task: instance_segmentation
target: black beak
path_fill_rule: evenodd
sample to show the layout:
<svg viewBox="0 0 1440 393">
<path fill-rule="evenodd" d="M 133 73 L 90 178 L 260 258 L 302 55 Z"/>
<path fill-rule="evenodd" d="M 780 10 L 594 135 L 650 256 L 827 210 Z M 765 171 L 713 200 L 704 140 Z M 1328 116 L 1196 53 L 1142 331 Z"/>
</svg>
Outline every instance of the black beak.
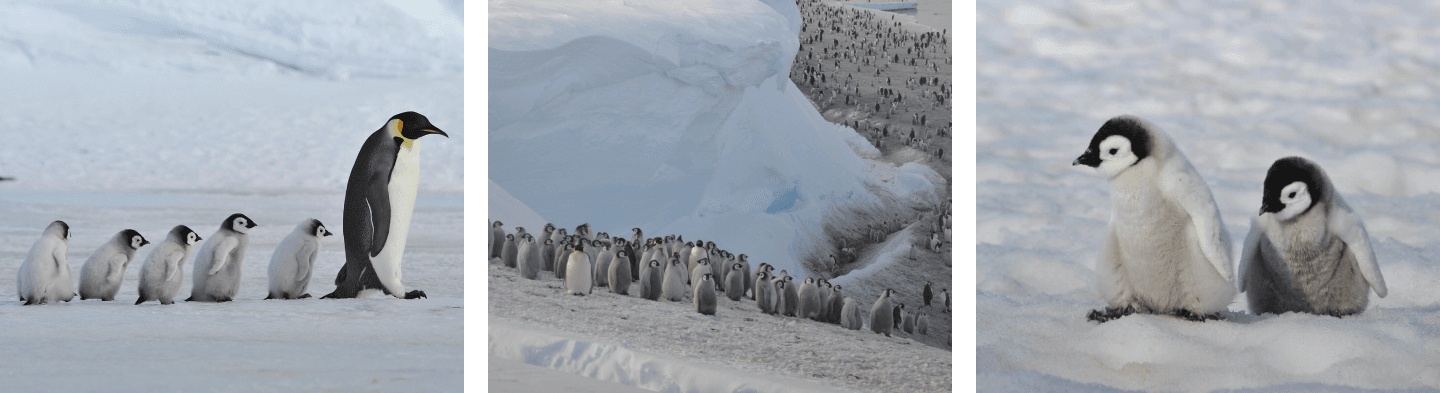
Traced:
<svg viewBox="0 0 1440 393">
<path fill-rule="evenodd" d="M 196 241 L 201 241 L 205 239 L 201 238 L 197 233 L 196 236 Z"/>
<path fill-rule="evenodd" d="M 431 128 L 426 130 L 437 134 L 444 136 L 448 138 L 448 134 L 437 128 Z"/>
<path fill-rule="evenodd" d="M 146 240 L 142 239 L 142 241 L 140 245 L 142 246 L 146 245 L 151 243 Z"/>
<path fill-rule="evenodd" d="M 328 229 L 324 231 L 324 236 L 331 236 L 332 234 Z"/>
<path fill-rule="evenodd" d="M 1097 153 L 1088 150 L 1072 162 L 1072 166 L 1075 165 L 1084 165 L 1092 167 L 1098 167 L 1101 161 Z"/>
<path fill-rule="evenodd" d="M 257 226 L 259 224 L 255 223 L 253 220 L 249 222 L 246 227 L 248 228 L 252 228 Z"/>
<path fill-rule="evenodd" d="M 1262 202 L 1262 206 L 1260 210 L 1258 215 L 1262 215 L 1266 213 L 1275 213 L 1281 211 L 1284 207 L 1284 205 L 1279 203 L 1273 203 L 1267 200 Z"/>
</svg>

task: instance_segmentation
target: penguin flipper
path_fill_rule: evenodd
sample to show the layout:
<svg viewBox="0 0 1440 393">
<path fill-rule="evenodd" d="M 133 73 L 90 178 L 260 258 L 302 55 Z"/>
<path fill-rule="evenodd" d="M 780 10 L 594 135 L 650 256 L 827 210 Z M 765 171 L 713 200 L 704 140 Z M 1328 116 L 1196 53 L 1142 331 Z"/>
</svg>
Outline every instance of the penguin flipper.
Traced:
<svg viewBox="0 0 1440 393">
<path fill-rule="evenodd" d="M 300 251 L 295 255 L 296 271 L 296 282 L 300 282 L 307 281 L 309 277 L 308 273 L 316 259 L 317 255 L 315 248 L 307 241 Z"/>
<path fill-rule="evenodd" d="M 215 275 L 228 264 L 230 254 L 239 244 L 239 240 L 234 237 L 228 237 L 215 248 L 211 265 L 207 272 L 210 275 Z"/>
<path fill-rule="evenodd" d="M 1388 292 L 1383 276 L 1380 271 L 1367 232 L 1358 216 L 1343 202 L 1338 193 L 1332 193 L 1335 202 L 1331 207 L 1328 216 L 1327 229 L 1343 241 L 1349 247 L 1349 251 L 1355 259 L 1361 274 L 1377 295 L 1383 298 Z"/>
<path fill-rule="evenodd" d="M 1242 252 L 1239 264 L 1238 276 L 1238 288 L 1241 293 L 1246 291 L 1248 282 L 1251 278 L 1248 274 L 1250 266 L 1257 263 L 1261 263 L 1260 243 L 1265 237 L 1270 228 L 1270 222 L 1274 218 L 1264 217 L 1252 217 L 1251 222 L 1251 226 L 1242 246 Z"/>
<path fill-rule="evenodd" d="M 123 266 L 127 263 L 128 259 L 124 254 L 118 254 L 111 257 L 107 262 L 110 269 L 106 277 L 106 283 L 114 283 L 121 279 L 123 268 Z"/>
<path fill-rule="evenodd" d="M 388 170 L 383 174 L 372 180 L 366 190 L 365 200 L 371 231 L 371 235 L 368 246 L 365 251 L 369 257 L 375 257 L 384 249 L 390 228 L 390 204 L 388 192 Z"/>
<path fill-rule="evenodd" d="M 1196 238 L 1204 255 L 1220 276 L 1227 281 L 1233 280 L 1229 241 L 1220 215 L 1211 191 L 1189 163 L 1181 157 L 1177 157 L 1180 162 L 1166 167 L 1161 174 L 1161 188 L 1167 198 L 1175 202 L 1190 216 Z"/>
</svg>

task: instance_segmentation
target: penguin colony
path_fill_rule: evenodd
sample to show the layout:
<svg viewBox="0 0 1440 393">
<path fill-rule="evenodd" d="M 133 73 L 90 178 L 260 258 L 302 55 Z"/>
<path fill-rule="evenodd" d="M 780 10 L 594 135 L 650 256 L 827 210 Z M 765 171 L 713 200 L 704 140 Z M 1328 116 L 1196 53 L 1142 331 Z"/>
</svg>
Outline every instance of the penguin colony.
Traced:
<svg viewBox="0 0 1440 393">
<path fill-rule="evenodd" d="M 400 265 L 418 183 L 416 138 L 432 134 L 446 135 L 417 112 L 406 112 L 393 116 L 362 145 L 347 185 L 345 208 L 346 263 L 336 278 L 337 289 L 326 298 L 351 298 L 377 291 L 408 299 L 426 297 L 421 290 L 406 292 L 400 282 Z M 140 268 L 137 305 L 150 301 L 172 305 L 182 286 L 186 264 L 193 260 L 191 294 L 185 301 L 226 302 L 234 300 L 239 290 L 241 271 L 249 246 L 249 231 L 260 225 L 238 212 L 221 221 L 216 232 L 204 238 L 186 225 L 175 226 L 159 244 L 152 246 Z M 121 290 L 124 274 L 140 249 L 152 242 L 133 228 L 119 231 L 90 255 L 81 268 L 78 287 L 72 278 L 66 255 L 72 234 L 69 224 L 57 220 L 45 228 L 17 272 L 17 296 L 26 305 L 68 302 L 78 295 L 82 300 L 112 301 Z M 307 290 L 324 237 L 333 235 L 318 219 L 304 219 L 273 251 L 268 272 L 268 299 L 302 299 L 311 297 Z M 527 254 L 537 266 L 541 256 Z"/>
<path fill-rule="evenodd" d="M 1132 116 L 1119 116 L 1106 121 L 1092 138 L 1084 153 L 1071 164 L 1090 166 L 1109 179 L 1112 213 L 1097 262 L 1097 285 L 1108 307 L 1091 311 L 1086 318 L 1101 323 L 1136 313 L 1171 315 L 1193 321 L 1219 320 L 1237 291 L 1244 292 L 1252 314 L 1300 312 L 1340 317 L 1360 313 L 1366 308 L 1370 290 L 1384 298 L 1388 292 L 1361 218 L 1345 203 L 1319 165 L 1302 157 L 1285 157 L 1274 162 L 1264 178 L 1258 216 L 1253 217 L 1242 248 L 1238 280 L 1232 268 L 1231 247 L 1218 207 L 1206 183 L 1165 132 L 1154 124 Z"/>
<path fill-rule="evenodd" d="M 574 235 L 564 235 L 565 229 L 550 231 L 551 237 L 544 247 L 554 247 L 551 251 L 539 250 L 540 254 L 553 251 L 558 258 L 553 264 L 554 278 L 561 282 L 564 296 L 595 296 L 602 292 L 654 301 L 688 302 L 698 314 L 716 316 L 726 302 L 753 302 L 763 314 L 810 319 L 819 322 L 838 325 L 848 330 L 861 330 L 868 323 L 879 333 L 888 335 L 902 331 L 897 323 L 903 318 L 912 324 L 903 330 L 908 334 L 929 334 L 925 311 L 908 312 L 890 299 L 895 290 L 885 289 L 871 308 L 871 319 L 864 319 L 859 302 L 845 295 L 843 288 L 824 279 L 806 278 L 802 281 L 766 263 L 752 267 L 746 254 L 736 255 L 719 247 L 718 243 L 701 240 L 689 241 L 677 235 L 649 238 L 631 238 L 611 237 L 605 232 L 593 233 L 587 223 L 575 228 Z M 549 280 L 546 274 L 531 275 L 523 266 L 510 266 L 504 259 L 508 248 L 514 248 L 517 256 L 525 246 L 508 240 L 516 236 L 506 233 L 502 222 L 491 222 L 490 263 L 518 270 L 522 279 Z M 610 248 L 613 252 L 599 251 L 593 262 L 589 251 L 597 247 Z M 945 291 L 938 303 L 948 305 Z M 931 289 L 931 283 L 925 283 L 925 290 Z M 636 227 L 633 234 L 643 234 Z"/>
</svg>

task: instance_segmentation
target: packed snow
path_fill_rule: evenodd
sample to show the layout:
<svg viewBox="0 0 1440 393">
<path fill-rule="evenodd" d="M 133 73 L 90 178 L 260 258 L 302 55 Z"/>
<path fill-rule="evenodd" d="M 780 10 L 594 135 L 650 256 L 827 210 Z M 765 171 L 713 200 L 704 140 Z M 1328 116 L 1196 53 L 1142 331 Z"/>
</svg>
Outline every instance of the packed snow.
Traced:
<svg viewBox="0 0 1440 393">
<path fill-rule="evenodd" d="M 0 323 L 5 327 L 1 365 L 7 390 L 141 390 L 182 389 L 294 391 L 339 390 L 430 391 L 457 390 L 462 386 L 464 293 L 462 278 L 464 141 L 460 4 L 455 1 L 435 2 L 425 18 L 378 1 L 205 3 L 132 1 L 0 3 L 0 109 L 0 131 L 11 143 L 0 144 L 0 177 L 15 178 L 0 183 L 0 292 Z M 452 137 L 421 138 L 419 193 L 402 270 L 406 287 L 425 291 L 429 299 L 266 300 L 268 262 L 278 243 L 305 218 L 319 218 L 335 235 L 324 239 L 308 292 L 317 298 L 330 292 L 343 260 L 342 206 L 347 177 L 362 142 L 393 114 L 417 110 Z M 239 212 L 254 219 L 237 301 L 220 304 L 135 305 L 140 265 L 173 226 L 183 223 L 207 239 L 228 215 Z M 16 271 L 47 224 L 57 219 L 68 223 L 73 234 L 66 256 L 74 279 L 88 256 L 122 229 L 135 229 L 149 240 L 126 270 L 118 297 L 112 303 L 92 300 L 24 307 L 16 299 Z M 178 301 L 189 296 L 190 265 Z"/>
<path fill-rule="evenodd" d="M 1128 2 L 1107 4 L 1056 0 L 1025 3 L 983 2 L 977 7 L 977 380 L 979 390 L 1247 390 L 1440 389 L 1440 266 L 1432 257 L 1440 249 L 1436 186 L 1440 173 L 1440 121 L 1434 106 L 1440 79 L 1435 48 L 1440 45 L 1440 7 L 1428 2 L 1372 3 L 1278 1 L 1223 3 Z M 1238 262 L 1241 243 L 1260 204 L 1265 172 L 1276 159 L 1296 154 L 1314 160 L 1328 172 L 1339 191 L 1364 220 L 1390 293 L 1384 298 L 1372 295 L 1366 312 L 1345 319 L 1305 314 L 1251 315 L 1241 293 L 1229 307 L 1225 321 L 1194 323 L 1167 316 L 1135 315 L 1102 324 L 1085 321 L 1087 311 L 1106 306 L 1093 287 L 1095 261 L 1111 209 L 1106 179 L 1091 168 L 1071 165 L 1104 120 L 1123 114 L 1136 115 L 1164 128 L 1210 186 L 1234 247 L 1231 258 Z"/>
</svg>

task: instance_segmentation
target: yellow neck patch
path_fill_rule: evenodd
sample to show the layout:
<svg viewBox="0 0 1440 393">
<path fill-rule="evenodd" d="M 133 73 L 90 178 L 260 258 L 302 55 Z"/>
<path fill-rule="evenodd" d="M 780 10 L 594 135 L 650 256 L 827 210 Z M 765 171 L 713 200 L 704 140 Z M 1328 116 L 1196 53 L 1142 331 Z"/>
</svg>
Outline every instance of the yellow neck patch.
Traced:
<svg viewBox="0 0 1440 393">
<path fill-rule="evenodd" d="M 393 136 L 398 137 L 402 139 L 402 145 L 407 148 L 413 148 L 414 140 L 405 137 L 401 132 L 403 128 L 403 121 L 399 119 L 394 119 L 388 124 Z"/>
</svg>

